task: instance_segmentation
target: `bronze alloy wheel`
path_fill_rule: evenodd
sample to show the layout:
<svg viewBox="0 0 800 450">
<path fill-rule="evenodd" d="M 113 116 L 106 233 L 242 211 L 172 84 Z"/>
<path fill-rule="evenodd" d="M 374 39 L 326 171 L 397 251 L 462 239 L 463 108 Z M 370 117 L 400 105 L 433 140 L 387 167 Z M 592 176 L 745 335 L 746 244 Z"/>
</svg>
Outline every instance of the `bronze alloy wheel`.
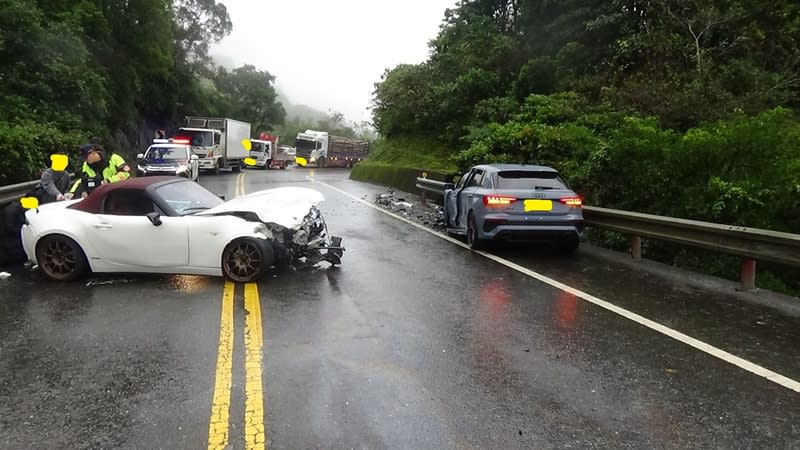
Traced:
<svg viewBox="0 0 800 450">
<path fill-rule="evenodd" d="M 230 243 L 223 252 L 222 259 L 222 267 L 224 275 L 233 280 L 239 282 L 250 282 L 257 279 L 272 265 L 273 259 L 272 246 L 265 242 L 260 242 L 254 239 L 240 239 Z"/>
<path fill-rule="evenodd" d="M 44 237 L 38 244 L 36 250 L 38 264 L 45 276 L 53 280 L 66 281 L 73 280 L 81 276 L 87 272 L 88 268 L 88 264 L 84 253 L 78 244 L 69 237 L 61 235 L 53 235 Z"/>
</svg>

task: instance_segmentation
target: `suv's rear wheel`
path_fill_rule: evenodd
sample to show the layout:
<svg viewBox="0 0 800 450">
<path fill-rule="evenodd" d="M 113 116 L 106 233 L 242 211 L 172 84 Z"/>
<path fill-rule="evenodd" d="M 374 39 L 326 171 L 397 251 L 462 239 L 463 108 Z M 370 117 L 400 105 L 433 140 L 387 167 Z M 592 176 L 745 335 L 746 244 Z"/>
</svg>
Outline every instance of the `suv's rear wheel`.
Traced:
<svg viewBox="0 0 800 450">
<path fill-rule="evenodd" d="M 36 247 L 36 256 L 38 264 L 44 275 L 48 278 L 59 281 L 69 281 L 74 280 L 86 274 L 89 270 L 89 266 L 85 254 L 79 245 L 72 239 L 63 235 L 52 235 L 42 238 Z"/>
<path fill-rule="evenodd" d="M 580 239 L 576 237 L 572 238 L 564 238 L 558 241 L 557 246 L 559 251 L 566 254 L 571 254 L 575 252 L 578 248 L 580 244 Z"/>
<path fill-rule="evenodd" d="M 274 255 L 273 248 L 268 242 L 261 240 L 249 238 L 241 238 L 233 241 L 227 245 L 222 254 L 222 268 L 223 272 L 226 277 L 238 282 L 249 282 L 254 281 L 261 277 L 264 273 L 274 262 Z"/>
<path fill-rule="evenodd" d="M 467 242 L 470 248 L 475 250 L 479 250 L 485 248 L 485 241 L 479 237 L 479 232 L 474 214 L 470 212 L 468 217 L 467 228 Z"/>
</svg>

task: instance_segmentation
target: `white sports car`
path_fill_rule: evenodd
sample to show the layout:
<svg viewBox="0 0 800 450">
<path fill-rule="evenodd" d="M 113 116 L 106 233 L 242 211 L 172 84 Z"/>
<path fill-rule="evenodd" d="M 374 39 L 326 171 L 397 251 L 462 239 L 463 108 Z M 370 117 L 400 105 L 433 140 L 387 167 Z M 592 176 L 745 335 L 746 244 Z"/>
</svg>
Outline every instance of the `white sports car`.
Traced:
<svg viewBox="0 0 800 450">
<path fill-rule="evenodd" d="M 256 280 L 273 265 L 279 268 L 312 266 L 322 261 L 339 264 L 344 250 L 341 246 L 341 238 L 329 236 L 326 223 L 316 205 L 325 199 L 319 191 L 300 187 L 283 187 L 255 192 L 226 202 L 200 185 L 184 178 L 159 176 L 135 178 L 101 186 L 84 199 L 51 203 L 26 211 L 26 221 L 21 232 L 23 247 L 33 267 L 38 266 L 46 277 L 56 280 L 72 280 L 90 272 L 140 272 L 223 276 L 242 283 Z"/>
</svg>

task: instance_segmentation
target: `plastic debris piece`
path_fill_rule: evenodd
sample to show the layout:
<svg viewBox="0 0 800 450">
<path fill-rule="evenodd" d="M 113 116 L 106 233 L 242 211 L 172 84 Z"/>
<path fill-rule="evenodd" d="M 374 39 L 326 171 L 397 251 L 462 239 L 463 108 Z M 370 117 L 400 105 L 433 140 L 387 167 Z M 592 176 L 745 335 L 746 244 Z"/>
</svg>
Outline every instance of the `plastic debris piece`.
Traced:
<svg viewBox="0 0 800 450">
<path fill-rule="evenodd" d="M 11 275 L 11 274 L 7 272 L 0 272 L 0 279 L 6 279 L 12 276 Z"/>
<path fill-rule="evenodd" d="M 130 280 L 124 279 L 116 279 L 112 280 L 107 280 L 103 281 L 93 280 L 87 282 L 85 286 L 110 285 L 115 284 L 126 283 L 130 282 Z"/>
</svg>

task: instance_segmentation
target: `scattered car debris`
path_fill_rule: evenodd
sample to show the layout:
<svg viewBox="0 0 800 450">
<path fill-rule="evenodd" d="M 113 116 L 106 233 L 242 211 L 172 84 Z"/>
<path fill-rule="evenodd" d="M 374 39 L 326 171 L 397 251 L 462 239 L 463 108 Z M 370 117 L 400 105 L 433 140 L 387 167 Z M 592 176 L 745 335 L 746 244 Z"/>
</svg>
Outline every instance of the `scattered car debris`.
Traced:
<svg viewBox="0 0 800 450">
<path fill-rule="evenodd" d="M 393 206 L 399 210 L 402 209 L 412 208 L 413 206 L 411 203 L 403 201 L 393 202 Z"/>
<path fill-rule="evenodd" d="M 0 279 L 6 279 L 12 276 L 11 275 L 11 274 L 7 272 L 0 272 Z"/>
<path fill-rule="evenodd" d="M 419 201 L 411 201 L 412 194 L 405 193 L 396 195 L 395 191 L 391 188 L 387 188 L 387 193 L 377 194 L 375 200 L 376 204 L 390 211 L 397 213 L 417 222 L 433 228 L 444 229 L 444 225 L 443 210 L 442 206 L 430 202 L 426 203 Z"/>
<path fill-rule="evenodd" d="M 97 280 L 91 280 L 87 282 L 85 286 L 110 285 L 126 283 L 128 283 L 132 280 L 124 279 L 114 279 L 110 280 L 105 280 L 101 281 Z"/>
</svg>

